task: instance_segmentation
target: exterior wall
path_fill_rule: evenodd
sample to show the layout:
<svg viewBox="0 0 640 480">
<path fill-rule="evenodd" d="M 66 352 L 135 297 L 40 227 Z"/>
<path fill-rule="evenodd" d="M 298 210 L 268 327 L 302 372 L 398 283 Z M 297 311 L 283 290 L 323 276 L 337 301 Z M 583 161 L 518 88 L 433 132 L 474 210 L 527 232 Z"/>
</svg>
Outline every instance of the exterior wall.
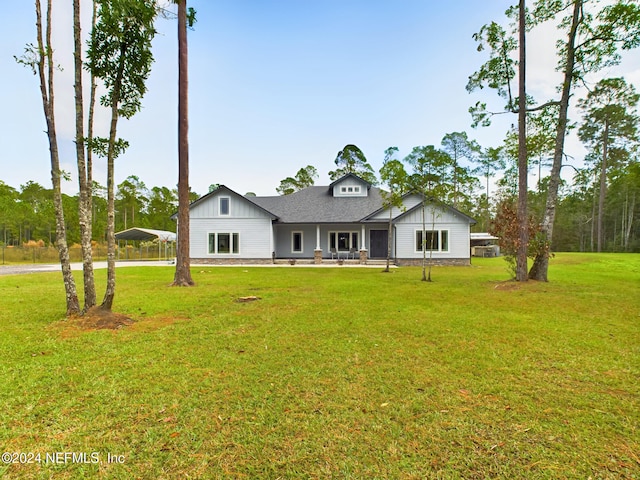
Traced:
<svg viewBox="0 0 640 480">
<path fill-rule="evenodd" d="M 392 207 L 392 215 L 394 219 L 406 211 L 409 210 L 417 205 L 421 202 L 421 198 L 417 195 L 410 195 L 404 199 L 403 204 L 405 208 L 404 210 L 397 207 Z M 376 215 L 368 218 L 372 220 L 388 221 L 389 215 L 388 209 L 385 209 Z"/>
<path fill-rule="evenodd" d="M 200 203 L 190 208 L 190 220 L 197 219 L 222 218 L 226 219 L 233 218 L 268 218 L 268 215 L 260 208 L 239 196 L 223 190 L 213 195 Z M 225 197 L 229 198 L 229 215 L 219 215 L 219 197 Z"/>
<path fill-rule="evenodd" d="M 289 225 L 275 224 L 274 229 L 276 258 L 313 259 L 316 246 L 316 224 L 294 225 Z M 322 258 L 331 258 L 329 239 L 329 232 L 357 232 L 358 236 L 358 244 L 356 248 L 356 258 L 358 257 L 360 248 L 362 247 L 362 224 L 320 224 L 320 247 L 322 250 Z M 292 253 L 291 236 L 294 231 L 299 232 L 303 232 L 303 253 Z M 369 249 L 369 233 L 371 229 L 379 230 L 388 228 L 388 224 L 384 223 L 378 224 L 365 224 L 365 248 Z M 341 256 L 345 257 L 345 252 L 341 250 Z"/>
<path fill-rule="evenodd" d="M 436 208 L 435 226 L 432 219 L 431 209 L 428 205 L 426 212 L 426 230 L 448 230 L 448 238 L 449 248 L 447 252 L 433 251 L 432 258 L 435 262 L 443 260 L 458 259 L 470 259 L 470 226 L 467 220 L 447 210 Z M 422 230 L 422 210 L 418 208 L 398 221 L 396 225 L 396 258 L 404 260 L 413 259 L 422 259 L 423 251 L 416 251 L 416 230 Z M 428 257 L 430 252 L 426 251 Z"/>
<path fill-rule="evenodd" d="M 258 219 L 209 219 L 191 218 L 190 223 L 190 256 L 195 259 L 216 258 L 266 258 L 271 259 L 273 249 L 271 220 L 266 218 Z M 210 254 L 208 250 L 209 233 L 238 233 L 240 242 L 239 253 L 219 254 Z"/>
<path fill-rule="evenodd" d="M 368 194 L 367 184 L 353 177 L 348 177 L 338 182 L 338 183 L 333 186 L 333 197 L 366 197 Z M 359 192 L 357 193 L 352 192 L 346 193 L 342 193 L 342 187 L 359 187 Z"/>
<path fill-rule="evenodd" d="M 446 259 L 442 258 L 438 259 L 433 258 L 432 261 L 432 265 L 439 266 L 471 266 L 470 258 L 464 258 L 456 259 L 452 258 Z M 395 263 L 399 266 L 422 266 L 422 258 L 418 259 L 397 259 Z M 427 256 L 427 262 L 429 262 L 429 258 Z"/>
<path fill-rule="evenodd" d="M 306 258 L 314 258 L 314 250 L 316 246 L 316 229 L 315 225 L 274 225 L 275 245 L 276 258 L 293 258 L 297 259 Z M 302 232 L 302 252 L 292 252 L 292 232 Z"/>
</svg>

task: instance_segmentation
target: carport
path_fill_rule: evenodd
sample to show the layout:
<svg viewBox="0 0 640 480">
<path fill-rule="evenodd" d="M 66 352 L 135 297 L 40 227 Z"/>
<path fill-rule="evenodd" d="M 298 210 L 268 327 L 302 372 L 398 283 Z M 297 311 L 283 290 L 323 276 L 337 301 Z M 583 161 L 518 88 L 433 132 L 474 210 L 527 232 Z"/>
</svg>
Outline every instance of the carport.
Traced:
<svg viewBox="0 0 640 480">
<path fill-rule="evenodd" d="M 169 258 L 169 252 L 174 252 L 174 245 L 176 241 L 176 233 L 168 231 L 135 227 L 116 233 L 115 237 L 118 242 L 118 252 L 121 251 L 120 245 L 120 241 L 157 242 L 158 246 L 158 259 L 162 259 L 162 254 L 164 249 L 164 259 Z M 140 258 L 142 257 L 142 253 L 140 249 Z M 121 256 L 119 252 L 117 257 Z"/>
</svg>

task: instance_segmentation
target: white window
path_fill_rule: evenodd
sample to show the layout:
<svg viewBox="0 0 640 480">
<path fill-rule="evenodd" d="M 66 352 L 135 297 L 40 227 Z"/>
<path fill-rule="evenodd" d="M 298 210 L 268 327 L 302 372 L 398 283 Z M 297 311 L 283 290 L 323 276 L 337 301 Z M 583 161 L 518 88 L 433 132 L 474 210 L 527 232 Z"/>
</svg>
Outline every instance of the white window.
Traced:
<svg viewBox="0 0 640 480">
<path fill-rule="evenodd" d="M 426 249 L 426 251 L 443 252 L 449 252 L 449 234 L 448 230 L 426 230 L 425 241 L 423 242 L 423 230 L 416 230 L 415 240 L 416 238 L 415 249 L 416 252 L 423 252 L 423 245 Z"/>
<path fill-rule="evenodd" d="M 340 192 L 344 194 L 359 194 L 360 192 L 360 186 L 343 186 L 340 188 Z"/>
<path fill-rule="evenodd" d="M 352 249 L 359 250 L 358 242 L 359 236 L 359 232 L 329 232 L 329 249 L 336 249 L 336 251 L 341 251 L 348 252 Z"/>
<path fill-rule="evenodd" d="M 292 231 L 291 242 L 291 249 L 292 253 L 303 253 L 303 232 L 301 231 L 294 231 L 293 233 Z"/>
<path fill-rule="evenodd" d="M 228 216 L 230 213 L 230 198 L 228 197 L 220 197 L 219 200 L 219 215 L 224 216 Z"/>
<path fill-rule="evenodd" d="M 240 244 L 239 239 L 239 233 L 215 232 L 217 233 L 209 233 L 208 238 L 208 254 L 239 254 L 239 248 Z"/>
</svg>

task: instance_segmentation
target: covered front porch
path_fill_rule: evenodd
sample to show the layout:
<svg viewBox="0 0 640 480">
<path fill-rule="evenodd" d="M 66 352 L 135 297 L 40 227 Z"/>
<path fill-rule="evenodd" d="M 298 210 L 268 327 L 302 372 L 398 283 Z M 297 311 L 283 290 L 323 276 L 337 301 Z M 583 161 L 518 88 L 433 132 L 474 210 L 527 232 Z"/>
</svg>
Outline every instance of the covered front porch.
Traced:
<svg viewBox="0 0 640 480">
<path fill-rule="evenodd" d="M 388 247 L 388 224 L 371 224 L 360 223 L 356 224 L 273 224 L 273 231 L 274 259 L 311 260 L 315 263 L 321 263 L 325 261 L 339 261 L 365 263 L 370 260 L 381 259 L 386 259 Z"/>
</svg>

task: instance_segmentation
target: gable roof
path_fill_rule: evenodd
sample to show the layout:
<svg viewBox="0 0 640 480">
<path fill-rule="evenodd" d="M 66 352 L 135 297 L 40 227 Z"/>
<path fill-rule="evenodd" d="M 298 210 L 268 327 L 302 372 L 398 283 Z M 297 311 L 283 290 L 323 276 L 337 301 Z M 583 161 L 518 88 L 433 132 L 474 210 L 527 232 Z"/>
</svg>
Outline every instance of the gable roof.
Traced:
<svg viewBox="0 0 640 480">
<path fill-rule="evenodd" d="M 354 178 L 363 183 L 367 186 L 367 189 L 369 189 L 373 186 L 371 184 L 357 175 L 353 173 L 348 173 L 334 181 L 328 186 L 329 190 L 332 190 L 334 186 L 348 178 Z"/>
<path fill-rule="evenodd" d="M 253 197 L 253 202 L 277 216 L 280 223 L 355 223 L 379 208 L 382 203 L 380 189 L 371 186 L 367 196 L 357 197 L 334 197 L 326 186 L 312 186 L 288 195 L 267 197 Z"/>
<path fill-rule="evenodd" d="M 474 225 L 478 222 L 475 219 L 464 213 L 434 198 L 431 197 L 426 199 L 429 202 L 442 208 L 443 209 L 448 211 L 467 220 L 470 225 Z M 398 220 L 408 215 L 423 207 L 421 202 L 397 216 L 394 220 Z"/>
<path fill-rule="evenodd" d="M 254 205 L 264 212 L 273 219 L 277 219 L 277 215 L 267 210 L 262 206 L 256 202 L 254 200 L 260 197 L 248 197 L 241 195 L 229 188 L 224 185 L 219 185 L 217 188 L 199 198 L 192 202 L 189 206 L 189 211 L 193 207 L 201 203 L 218 194 L 222 193 L 226 193 L 246 201 Z M 177 212 L 171 216 L 171 219 L 177 219 Z"/>
</svg>

